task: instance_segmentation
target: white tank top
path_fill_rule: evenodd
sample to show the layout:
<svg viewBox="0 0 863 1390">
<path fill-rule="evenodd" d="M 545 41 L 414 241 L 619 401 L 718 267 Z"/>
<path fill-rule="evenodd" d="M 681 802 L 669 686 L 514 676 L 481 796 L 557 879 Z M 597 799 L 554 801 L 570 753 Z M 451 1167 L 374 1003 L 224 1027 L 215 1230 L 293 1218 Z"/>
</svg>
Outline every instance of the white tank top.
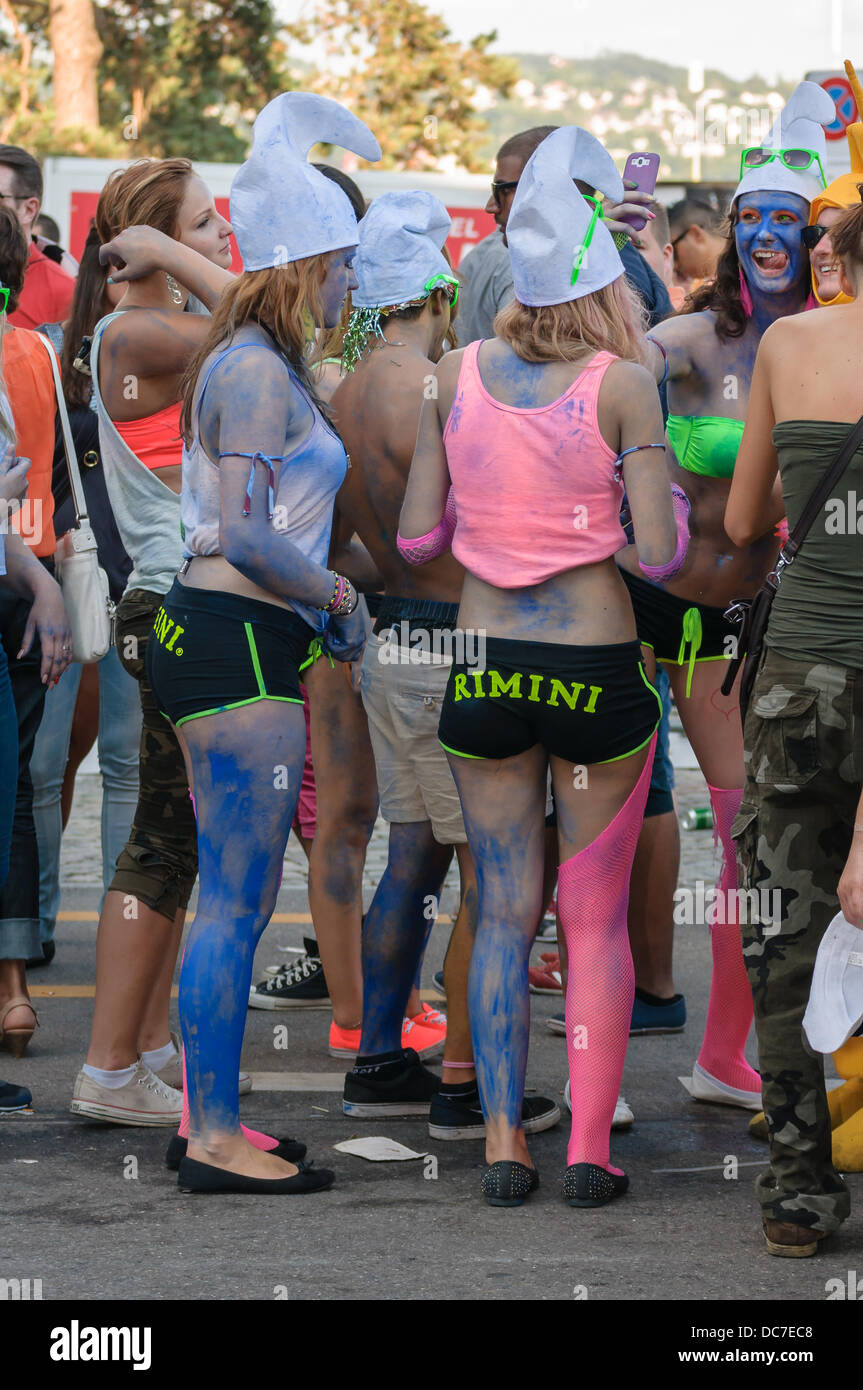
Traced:
<svg viewBox="0 0 863 1390">
<path fill-rule="evenodd" d="M 310 432 L 295 449 L 281 459 L 278 486 L 270 504 L 271 525 L 314 562 L 326 566 L 331 538 L 334 498 L 346 474 L 347 458 L 341 440 L 324 419 L 283 354 L 279 353 L 291 380 L 311 408 L 314 418 Z M 183 450 L 182 481 L 182 514 L 185 558 L 219 554 L 220 479 L 218 466 L 210 459 L 200 440 L 200 409 L 207 383 L 215 367 L 230 353 L 261 343 L 239 343 L 218 352 L 204 375 L 194 408 L 192 441 Z M 326 615 L 286 595 L 285 600 L 294 611 L 320 633 L 326 625 Z M 255 463 L 250 459 L 250 484 Z"/>
<path fill-rule="evenodd" d="M 102 399 L 98 381 L 98 354 L 101 335 L 105 327 L 121 313 L 130 311 L 119 310 L 101 319 L 94 330 L 90 359 L 93 387 L 93 400 L 98 416 L 101 461 L 110 502 L 120 536 L 133 567 L 126 584 L 127 590 L 140 589 L 164 595 L 171 586 L 182 560 L 180 496 L 160 481 L 156 473 L 145 466 L 115 428 Z"/>
</svg>

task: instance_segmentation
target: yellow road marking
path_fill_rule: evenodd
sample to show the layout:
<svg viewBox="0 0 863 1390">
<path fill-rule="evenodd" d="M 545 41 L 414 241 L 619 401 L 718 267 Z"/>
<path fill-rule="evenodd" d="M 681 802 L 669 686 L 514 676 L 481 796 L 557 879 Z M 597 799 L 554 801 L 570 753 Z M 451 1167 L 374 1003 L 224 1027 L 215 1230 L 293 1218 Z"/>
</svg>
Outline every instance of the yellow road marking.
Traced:
<svg viewBox="0 0 863 1390">
<path fill-rule="evenodd" d="M 309 914 L 295 913 L 274 913 L 270 920 L 274 924 L 293 924 L 312 925 L 312 919 Z M 98 915 L 95 911 L 77 910 L 69 910 L 58 912 L 58 920 L 65 921 L 79 921 L 94 922 L 98 921 Z M 453 919 L 448 914 L 439 914 L 436 921 L 444 925 L 452 924 Z M 193 921 L 195 917 L 187 918 L 187 924 Z"/>
</svg>

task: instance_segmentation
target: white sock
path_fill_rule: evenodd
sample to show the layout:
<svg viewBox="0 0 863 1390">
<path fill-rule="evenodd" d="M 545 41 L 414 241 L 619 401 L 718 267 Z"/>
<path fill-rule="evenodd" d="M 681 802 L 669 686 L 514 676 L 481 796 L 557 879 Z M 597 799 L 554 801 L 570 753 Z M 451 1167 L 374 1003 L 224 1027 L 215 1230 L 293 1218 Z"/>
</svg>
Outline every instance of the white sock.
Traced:
<svg viewBox="0 0 863 1390">
<path fill-rule="evenodd" d="M 106 1070 L 94 1067 L 85 1063 L 82 1068 L 85 1074 L 99 1084 L 108 1089 L 119 1089 L 131 1081 L 135 1074 L 136 1064 L 120 1070 Z"/>
<path fill-rule="evenodd" d="M 157 1072 L 170 1063 L 178 1054 L 177 1050 L 172 1040 L 160 1048 L 141 1052 L 141 1059 L 153 1072 Z"/>
</svg>

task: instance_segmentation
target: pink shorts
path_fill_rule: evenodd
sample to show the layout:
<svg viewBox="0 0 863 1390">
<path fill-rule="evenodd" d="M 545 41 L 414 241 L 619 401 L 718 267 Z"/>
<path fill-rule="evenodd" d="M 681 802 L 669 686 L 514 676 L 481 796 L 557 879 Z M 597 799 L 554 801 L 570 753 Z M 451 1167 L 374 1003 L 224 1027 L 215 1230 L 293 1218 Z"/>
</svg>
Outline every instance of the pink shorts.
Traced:
<svg viewBox="0 0 863 1390">
<path fill-rule="evenodd" d="M 305 686 L 301 684 L 300 689 L 303 695 L 304 710 L 306 725 L 306 753 L 298 802 L 293 822 L 293 829 L 305 839 L 310 840 L 314 838 L 316 827 L 316 789 L 311 751 L 310 722 L 310 711 L 308 694 Z"/>
</svg>

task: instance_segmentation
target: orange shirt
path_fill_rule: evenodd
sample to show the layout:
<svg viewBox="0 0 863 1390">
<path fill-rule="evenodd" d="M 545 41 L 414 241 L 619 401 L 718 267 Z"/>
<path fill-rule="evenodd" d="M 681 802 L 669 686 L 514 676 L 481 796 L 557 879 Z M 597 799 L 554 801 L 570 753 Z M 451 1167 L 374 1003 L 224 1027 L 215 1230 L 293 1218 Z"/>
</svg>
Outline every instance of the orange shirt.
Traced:
<svg viewBox="0 0 863 1390">
<path fill-rule="evenodd" d="M 44 323 L 63 322 L 68 317 L 76 281 L 55 262 L 44 255 L 35 243 L 31 243 L 30 252 L 23 285 L 16 310 L 8 316 L 8 321 L 17 328 L 34 329 Z"/>
<path fill-rule="evenodd" d="M 52 371 L 46 350 L 35 334 L 26 330 L 8 327 L 2 341 L 2 362 L 7 391 L 16 428 L 16 451 L 18 455 L 30 458 L 33 463 L 27 475 L 28 489 L 24 505 L 12 518 L 12 524 L 38 557 L 52 556 L 55 552 L 56 542 L 53 525 L 54 503 L 52 488 L 56 404 Z"/>
</svg>

